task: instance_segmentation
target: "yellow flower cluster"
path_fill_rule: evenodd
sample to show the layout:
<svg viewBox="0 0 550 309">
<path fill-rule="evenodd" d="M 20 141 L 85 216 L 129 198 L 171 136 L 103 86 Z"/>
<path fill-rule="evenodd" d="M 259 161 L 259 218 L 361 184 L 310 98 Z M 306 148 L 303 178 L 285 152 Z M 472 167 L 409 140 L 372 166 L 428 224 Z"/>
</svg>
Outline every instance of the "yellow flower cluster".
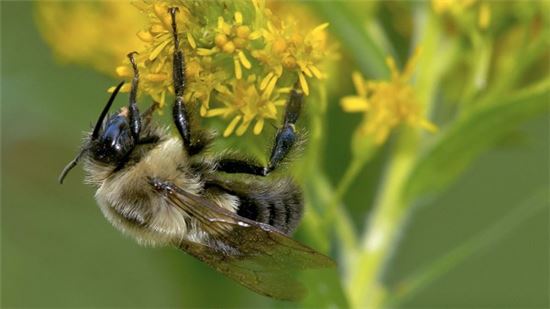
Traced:
<svg viewBox="0 0 550 309">
<path fill-rule="evenodd" d="M 415 92 L 413 87 L 407 83 L 411 78 L 413 71 L 419 55 L 419 48 L 407 63 L 403 72 L 399 72 L 393 58 L 389 57 L 386 61 L 391 71 L 391 81 L 365 81 L 359 72 L 354 72 L 352 78 L 358 95 L 344 97 L 341 101 L 341 105 L 344 111 L 349 112 L 364 112 L 364 118 L 358 130 L 362 135 L 374 138 L 374 143 L 379 145 L 384 143 L 387 139 L 392 129 L 402 123 L 415 127 L 420 127 L 432 132 L 437 131 L 437 127 L 422 116 L 422 111 L 418 103 L 415 98 Z"/>
<path fill-rule="evenodd" d="M 322 24 L 309 31 L 303 29 L 295 19 L 290 18 L 283 20 L 278 19 L 262 0 L 216 1 L 185 0 L 153 1 L 141 0 L 133 4 L 148 16 L 149 26 L 146 30 L 139 32 L 138 36 L 146 45 L 135 58 L 141 71 L 140 91 L 150 96 L 163 107 L 168 93 L 173 93 L 172 78 L 172 56 L 174 51 L 168 7 L 179 7 L 176 21 L 180 37 L 180 44 L 186 58 L 186 88 L 185 99 L 188 104 L 199 104 L 201 117 L 221 117 L 231 120 L 223 136 L 229 136 L 234 132 L 238 135 L 244 134 L 251 123 L 255 120 L 253 134 L 261 134 L 266 119 L 276 119 L 280 116 L 286 96 L 280 96 L 297 82 L 307 96 L 310 92 L 310 83 L 324 78 L 323 65 L 330 51 L 327 47 L 326 24 Z M 116 69 L 118 75 L 127 78 L 131 76 L 131 67 L 127 61 Z M 128 91 L 128 84 L 121 90 Z"/>
</svg>

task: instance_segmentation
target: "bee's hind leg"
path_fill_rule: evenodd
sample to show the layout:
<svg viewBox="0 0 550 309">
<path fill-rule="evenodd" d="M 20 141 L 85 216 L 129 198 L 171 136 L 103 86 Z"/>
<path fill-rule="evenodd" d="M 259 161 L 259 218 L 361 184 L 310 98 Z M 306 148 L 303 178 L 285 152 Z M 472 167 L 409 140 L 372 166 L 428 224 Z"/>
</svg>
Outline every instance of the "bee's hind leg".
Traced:
<svg viewBox="0 0 550 309">
<path fill-rule="evenodd" d="M 217 165 L 217 170 L 222 172 L 231 173 L 240 173 L 251 174 L 261 176 L 265 176 L 277 168 L 280 164 L 287 156 L 292 149 L 298 139 L 295 127 L 295 124 L 299 116 L 303 103 L 303 95 L 302 91 L 296 85 L 291 92 L 287 103 L 282 127 L 277 132 L 271 153 L 268 166 L 264 167 L 260 166 L 256 163 L 244 160 L 227 158 L 222 158 Z"/>
</svg>

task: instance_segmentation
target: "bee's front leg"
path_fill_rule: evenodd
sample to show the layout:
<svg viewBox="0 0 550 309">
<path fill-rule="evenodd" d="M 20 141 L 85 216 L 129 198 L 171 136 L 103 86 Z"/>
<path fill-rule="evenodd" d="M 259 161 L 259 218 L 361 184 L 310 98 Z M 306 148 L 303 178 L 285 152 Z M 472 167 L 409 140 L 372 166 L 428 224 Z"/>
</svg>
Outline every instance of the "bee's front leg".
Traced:
<svg viewBox="0 0 550 309">
<path fill-rule="evenodd" d="M 131 133 L 134 139 L 135 143 L 138 143 L 141 129 L 141 120 L 139 110 L 137 106 L 137 101 L 136 101 L 139 82 L 139 72 L 135 60 L 134 55 L 138 52 L 132 52 L 127 55 L 133 67 L 134 74 L 131 85 L 131 89 L 129 99 L 129 107 L 128 105 L 130 127 Z"/>
</svg>

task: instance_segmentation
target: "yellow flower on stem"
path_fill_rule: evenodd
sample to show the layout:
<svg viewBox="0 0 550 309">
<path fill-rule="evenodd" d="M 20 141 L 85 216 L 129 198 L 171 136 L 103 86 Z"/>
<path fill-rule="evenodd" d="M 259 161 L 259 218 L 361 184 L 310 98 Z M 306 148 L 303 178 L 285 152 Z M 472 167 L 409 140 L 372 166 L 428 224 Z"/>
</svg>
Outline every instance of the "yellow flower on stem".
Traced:
<svg viewBox="0 0 550 309">
<path fill-rule="evenodd" d="M 393 129 L 403 123 L 413 127 L 423 128 L 431 132 L 437 132 L 437 127 L 423 116 L 423 112 L 420 105 L 416 100 L 415 90 L 409 83 L 419 55 L 419 48 L 407 63 L 403 72 L 399 72 L 393 58 L 389 57 L 386 61 L 391 71 L 391 81 L 365 81 L 359 72 L 354 72 L 352 76 L 353 82 L 357 91 L 357 95 L 344 97 L 341 101 L 341 105 L 344 111 L 349 112 L 360 112 L 364 113 L 364 118 L 358 129 L 361 135 L 372 137 L 374 139 L 374 143 L 379 145 L 384 143 Z"/>
<path fill-rule="evenodd" d="M 278 108 L 285 105 L 286 99 L 279 96 L 283 93 L 286 93 L 288 89 L 284 89 L 277 91 L 273 91 L 273 87 L 260 90 L 259 83 L 254 74 L 246 80 L 234 80 L 231 85 L 231 89 L 217 89 L 221 93 L 218 97 L 225 107 L 213 108 L 206 113 L 206 117 L 214 117 L 219 116 L 232 119 L 223 134 L 225 138 L 235 132 L 237 136 L 243 135 L 255 119 L 255 124 L 253 128 L 253 133 L 258 136 L 263 129 L 266 119 L 277 119 Z"/>
<path fill-rule="evenodd" d="M 265 41 L 265 45 L 264 49 L 254 52 L 253 56 L 268 66 L 271 70 L 261 83 L 261 89 L 265 89 L 268 85 L 275 84 L 285 71 L 295 72 L 301 87 L 306 95 L 309 95 L 309 87 L 307 78 L 323 79 L 325 76 L 320 67 L 320 63 L 327 59 L 328 50 L 326 45 L 327 35 L 325 31 L 329 24 L 324 23 L 316 27 L 309 32 L 304 34 L 300 29 L 295 19 L 288 18 L 284 21 L 280 21 L 273 23 L 268 23 L 267 28 L 262 31 L 262 35 Z"/>
</svg>

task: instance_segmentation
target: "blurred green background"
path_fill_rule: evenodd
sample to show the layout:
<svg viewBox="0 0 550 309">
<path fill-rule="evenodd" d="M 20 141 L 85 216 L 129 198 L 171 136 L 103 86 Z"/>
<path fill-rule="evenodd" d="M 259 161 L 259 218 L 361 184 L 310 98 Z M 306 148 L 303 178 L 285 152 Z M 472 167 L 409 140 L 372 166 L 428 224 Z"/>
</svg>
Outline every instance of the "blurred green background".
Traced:
<svg viewBox="0 0 550 309">
<path fill-rule="evenodd" d="M 1 52 L 1 109 L 2 121 L 1 306 L 17 308 L 42 307 L 239 307 L 294 306 L 261 297 L 230 281 L 184 253 L 168 248 L 144 248 L 119 233 L 104 219 L 94 201 L 92 188 L 82 184 L 82 172 L 77 168 L 61 187 L 57 182 L 58 173 L 76 152 L 82 133 L 95 118 L 107 98 L 105 89 L 117 81 L 90 69 L 57 63 L 36 29 L 31 2 L 1 2 L 2 47 Z M 419 204 L 402 232 L 401 241 L 388 265 L 384 281 L 391 285 L 478 234 L 549 185 L 549 114 L 537 117 L 522 125 L 496 147 L 483 155 L 443 194 Z M 514 230 L 470 256 L 433 283 L 399 305 L 404 308 L 434 308 L 443 307 L 466 308 L 547 308 L 549 304 L 549 211 L 547 207 L 522 221 Z M 339 180 L 350 157 L 349 138 L 361 117 L 343 113 L 338 103 L 340 97 L 354 92 L 349 77 L 354 63 L 345 59 L 330 94 L 324 164 L 333 184 Z M 363 201 L 373 200 L 374 189 L 364 189 L 377 182 L 385 159 L 383 151 L 363 170 L 344 200 L 359 225 L 369 213 L 369 204 Z M 548 204 L 548 194 L 544 193 L 544 202 Z M 126 102 L 124 94 L 117 102 Z"/>
</svg>

